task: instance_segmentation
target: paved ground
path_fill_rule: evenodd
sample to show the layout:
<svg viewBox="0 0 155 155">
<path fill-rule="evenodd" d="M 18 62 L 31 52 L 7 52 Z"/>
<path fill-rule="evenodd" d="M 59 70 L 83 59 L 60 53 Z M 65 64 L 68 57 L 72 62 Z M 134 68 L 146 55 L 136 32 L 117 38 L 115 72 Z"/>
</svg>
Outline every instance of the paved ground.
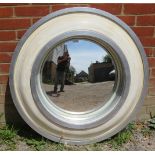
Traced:
<svg viewBox="0 0 155 155">
<path fill-rule="evenodd" d="M 74 85 L 65 85 L 65 92 L 62 92 L 58 93 L 58 96 L 54 95 L 51 90 L 53 90 L 53 85 L 44 84 L 43 86 L 46 92 L 48 97 L 58 106 L 64 109 L 72 111 L 79 112 L 90 110 L 92 110 L 92 109 L 102 105 L 106 103 L 106 102 L 110 97 L 112 95 L 112 91 L 114 83 L 113 81 L 106 81 L 108 82 L 92 83 L 87 83 L 89 82 L 81 83 L 77 83 Z"/>
</svg>

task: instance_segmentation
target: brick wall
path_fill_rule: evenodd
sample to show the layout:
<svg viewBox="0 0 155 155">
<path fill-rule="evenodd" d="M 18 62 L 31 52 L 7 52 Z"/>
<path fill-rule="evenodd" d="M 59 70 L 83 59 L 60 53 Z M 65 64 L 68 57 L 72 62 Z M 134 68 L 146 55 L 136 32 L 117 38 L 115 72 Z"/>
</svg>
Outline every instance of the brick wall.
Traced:
<svg viewBox="0 0 155 155">
<path fill-rule="evenodd" d="M 148 118 L 150 113 L 155 116 L 155 4 L 0 4 L 0 114 L 4 113 L 3 117 L 1 118 L 0 122 L 16 122 L 19 117 L 16 111 L 11 98 L 8 84 L 9 70 L 10 63 L 12 56 L 12 54 L 18 42 L 28 28 L 36 22 L 37 20 L 46 15 L 57 10 L 70 7 L 81 6 L 87 6 L 97 8 L 108 12 L 116 16 L 122 20 L 130 26 L 139 37 L 145 49 L 148 58 L 150 75 L 149 88 L 147 96 L 143 107 L 141 113 L 137 116 L 140 118 Z"/>
</svg>

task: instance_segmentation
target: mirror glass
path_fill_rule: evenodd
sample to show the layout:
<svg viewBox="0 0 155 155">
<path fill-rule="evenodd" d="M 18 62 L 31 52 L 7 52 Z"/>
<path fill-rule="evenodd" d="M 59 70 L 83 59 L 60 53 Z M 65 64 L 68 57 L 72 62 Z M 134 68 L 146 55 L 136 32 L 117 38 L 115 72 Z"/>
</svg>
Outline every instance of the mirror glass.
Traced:
<svg viewBox="0 0 155 155">
<path fill-rule="evenodd" d="M 43 64 L 42 71 L 42 88 L 44 92 L 46 97 L 50 99 L 52 105 L 53 103 L 60 108 L 73 112 L 84 112 L 98 108 L 104 105 L 109 100 L 112 95 L 114 91 L 114 87 L 116 76 L 116 71 L 114 62 L 112 58 L 106 49 L 100 45 L 96 43 L 89 40 L 79 39 L 71 39 L 71 40 L 63 42 L 52 49 Z"/>
</svg>

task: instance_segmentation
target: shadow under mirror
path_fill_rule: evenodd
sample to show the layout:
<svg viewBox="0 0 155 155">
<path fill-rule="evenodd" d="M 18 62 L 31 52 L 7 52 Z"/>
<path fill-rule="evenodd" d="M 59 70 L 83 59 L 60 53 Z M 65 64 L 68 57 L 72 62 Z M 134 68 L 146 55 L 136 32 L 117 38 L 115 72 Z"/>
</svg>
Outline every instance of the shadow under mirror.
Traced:
<svg viewBox="0 0 155 155">
<path fill-rule="evenodd" d="M 54 104 L 62 109 L 67 110 L 73 112 L 84 112 L 98 108 L 104 105 L 109 100 L 112 95 L 114 91 L 114 86 L 116 77 L 116 72 L 114 62 L 109 54 L 105 48 L 98 44 L 94 42 L 88 40 L 80 39 L 72 39 L 62 43 L 58 45 L 54 48 L 52 50 L 44 62 L 42 69 L 42 88 L 46 95 L 45 96 L 49 98 L 52 104 Z"/>
</svg>

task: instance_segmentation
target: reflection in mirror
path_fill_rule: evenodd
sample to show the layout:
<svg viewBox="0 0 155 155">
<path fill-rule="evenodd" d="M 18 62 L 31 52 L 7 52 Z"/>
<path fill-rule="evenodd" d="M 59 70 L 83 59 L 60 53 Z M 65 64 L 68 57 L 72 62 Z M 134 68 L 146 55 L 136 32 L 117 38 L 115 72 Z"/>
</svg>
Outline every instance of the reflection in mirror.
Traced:
<svg viewBox="0 0 155 155">
<path fill-rule="evenodd" d="M 109 54 L 106 49 L 98 44 L 88 40 L 80 39 L 73 39 L 62 43 L 58 45 L 54 48 L 52 50 L 46 59 L 43 65 L 42 70 L 42 87 L 47 97 L 53 102 L 50 102 L 61 108 L 73 112 L 83 112 L 96 109 L 97 108 L 104 105 L 109 100 L 112 95 L 114 91 L 114 85 L 116 77 L 115 72 L 114 62 Z"/>
</svg>

